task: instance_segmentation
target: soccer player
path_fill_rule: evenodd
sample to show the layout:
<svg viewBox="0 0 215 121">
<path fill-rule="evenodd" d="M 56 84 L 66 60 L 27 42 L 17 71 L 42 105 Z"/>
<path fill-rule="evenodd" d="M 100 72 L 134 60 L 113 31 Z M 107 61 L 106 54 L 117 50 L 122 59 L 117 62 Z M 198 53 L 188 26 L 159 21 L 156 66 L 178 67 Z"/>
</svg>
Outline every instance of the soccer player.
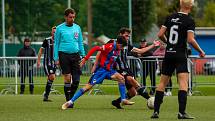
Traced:
<svg viewBox="0 0 215 121">
<path fill-rule="evenodd" d="M 73 105 L 76 100 L 86 92 L 92 88 L 95 84 L 99 84 L 102 83 L 105 78 L 107 79 L 111 79 L 116 80 L 118 81 L 119 91 L 120 91 L 121 99 L 122 104 L 129 105 L 135 104 L 133 103 L 135 102 L 131 102 L 126 99 L 125 90 L 125 84 L 123 76 L 116 72 L 117 71 L 113 69 L 113 65 L 117 56 L 118 56 L 122 47 L 126 45 L 124 39 L 124 37 L 120 36 L 117 39 L 117 41 L 113 41 L 112 43 L 108 43 L 102 46 L 103 47 L 97 46 L 93 47 L 84 58 L 83 57 L 81 64 L 80 62 L 80 67 L 82 67 L 92 54 L 96 51 L 101 51 L 100 63 L 99 64 L 93 75 L 91 77 L 88 84 L 87 84 L 82 88 L 76 92 L 74 96 L 68 101 L 62 105 L 62 109 L 64 110 Z"/>
<path fill-rule="evenodd" d="M 43 63 L 44 67 L 45 74 L 46 74 L 48 78 L 47 77 L 47 82 L 44 95 L 42 96 L 44 96 L 43 101 L 48 101 L 46 102 L 52 101 L 48 99 L 49 93 L 50 93 L 52 84 L 55 78 L 56 65 L 55 64 L 53 57 L 53 49 L 54 39 L 54 35 L 56 28 L 56 26 L 55 26 L 51 28 L 53 29 L 52 30 L 51 35 L 53 36 L 46 38 L 43 42 L 42 47 L 39 49 L 37 63 L 37 67 L 40 67 L 40 62 L 43 51 L 44 50 L 45 50 L 44 55 Z"/>
<path fill-rule="evenodd" d="M 178 115 L 178 119 L 193 119 L 195 118 L 190 116 L 185 112 L 186 108 L 187 100 L 188 80 L 189 72 L 188 68 L 187 51 L 187 42 L 191 44 L 199 53 L 200 58 L 205 56 L 205 52 L 200 48 L 194 37 L 195 25 L 194 21 L 189 14 L 194 3 L 194 0 L 180 0 L 180 12 L 176 13 L 173 14 L 167 17 L 165 22 L 158 33 L 158 37 L 163 41 L 167 43 L 166 51 L 165 52 L 165 56 L 162 65 L 162 74 L 160 79 L 160 83 L 157 88 L 156 91 L 154 106 L 154 112 L 151 118 L 159 118 L 160 108 L 160 106 L 163 101 L 164 92 L 165 88 L 168 83 L 171 76 L 175 69 L 176 69 L 178 82 L 179 86 L 178 96 L 179 110 Z M 165 35 L 166 32 L 166 37 Z"/>
</svg>

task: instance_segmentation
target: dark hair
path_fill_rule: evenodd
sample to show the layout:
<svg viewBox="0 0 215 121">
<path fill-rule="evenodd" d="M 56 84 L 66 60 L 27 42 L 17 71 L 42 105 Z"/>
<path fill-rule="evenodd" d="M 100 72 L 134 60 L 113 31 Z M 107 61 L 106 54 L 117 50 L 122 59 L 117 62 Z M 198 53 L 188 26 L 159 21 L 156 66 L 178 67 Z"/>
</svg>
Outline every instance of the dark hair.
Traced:
<svg viewBox="0 0 215 121">
<path fill-rule="evenodd" d="M 131 30 L 129 28 L 123 27 L 119 30 L 119 34 L 124 34 L 126 32 L 131 33 Z"/>
<path fill-rule="evenodd" d="M 71 12 L 71 14 L 75 14 L 76 13 L 75 10 L 71 8 L 67 8 L 64 13 L 65 16 L 68 16 Z"/>
<path fill-rule="evenodd" d="M 24 41 L 25 42 L 30 42 L 30 39 L 29 38 L 25 38 Z"/>
<path fill-rule="evenodd" d="M 128 45 L 127 44 L 126 38 L 123 36 L 117 36 L 117 42 L 118 44 L 122 44 L 124 46 Z"/>
</svg>

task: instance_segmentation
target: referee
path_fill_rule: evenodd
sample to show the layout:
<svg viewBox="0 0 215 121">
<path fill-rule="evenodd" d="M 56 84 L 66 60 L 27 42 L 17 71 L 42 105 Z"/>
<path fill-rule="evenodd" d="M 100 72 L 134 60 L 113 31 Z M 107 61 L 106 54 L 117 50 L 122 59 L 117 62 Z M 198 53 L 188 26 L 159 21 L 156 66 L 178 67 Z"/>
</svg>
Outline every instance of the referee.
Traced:
<svg viewBox="0 0 215 121">
<path fill-rule="evenodd" d="M 62 68 L 62 73 L 64 77 L 64 90 L 66 101 L 69 101 L 73 96 L 77 89 L 79 85 L 81 72 L 79 64 L 80 60 L 80 56 L 85 56 L 85 52 L 84 50 L 82 32 L 80 26 L 74 23 L 75 16 L 76 14 L 74 9 L 70 8 L 69 8 L 65 10 L 64 14 L 65 22 L 57 26 L 55 34 L 54 43 L 54 58 L 56 65 L 60 64 L 61 70 Z"/>
</svg>

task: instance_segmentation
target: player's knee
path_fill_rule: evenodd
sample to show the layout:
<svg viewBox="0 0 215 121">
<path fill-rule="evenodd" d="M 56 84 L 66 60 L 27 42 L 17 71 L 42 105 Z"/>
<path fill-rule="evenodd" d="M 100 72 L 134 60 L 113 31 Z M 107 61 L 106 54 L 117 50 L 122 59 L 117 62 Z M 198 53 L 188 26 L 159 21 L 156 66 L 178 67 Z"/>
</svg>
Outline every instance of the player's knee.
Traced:
<svg viewBox="0 0 215 121">
<path fill-rule="evenodd" d="M 49 80 L 54 81 L 55 77 L 55 76 L 56 75 L 53 74 L 49 75 L 48 79 L 49 77 Z"/>
<path fill-rule="evenodd" d="M 156 89 L 158 91 L 164 91 L 165 89 L 165 84 L 161 83 L 160 83 Z"/>
<path fill-rule="evenodd" d="M 69 74 L 65 74 L 64 76 L 64 80 L 66 83 L 70 83 L 71 81 L 71 75 Z"/>
<path fill-rule="evenodd" d="M 129 92 L 129 96 L 134 97 L 136 94 L 137 96 L 137 91 L 136 90 L 131 88 L 128 92 Z"/>
</svg>

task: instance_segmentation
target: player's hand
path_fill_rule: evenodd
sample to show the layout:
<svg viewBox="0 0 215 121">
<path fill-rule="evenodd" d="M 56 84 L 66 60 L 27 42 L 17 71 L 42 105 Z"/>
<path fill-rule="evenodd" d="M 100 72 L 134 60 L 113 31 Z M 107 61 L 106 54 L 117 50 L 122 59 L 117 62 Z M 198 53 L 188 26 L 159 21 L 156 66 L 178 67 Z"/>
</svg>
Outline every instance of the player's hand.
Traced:
<svg viewBox="0 0 215 121">
<path fill-rule="evenodd" d="M 205 58 L 205 52 L 203 51 L 201 52 L 200 52 L 199 56 L 203 58 L 204 56 Z"/>
<path fill-rule="evenodd" d="M 154 42 L 153 40 L 153 43 L 155 47 L 160 46 L 161 42 L 159 40 L 155 40 Z"/>
<path fill-rule="evenodd" d="M 134 48 L 130 51 L 133 52 L 140 53 L 140 49 L 136 48 Z"/>
<path fill-rule="evenodd" d="M 87 59 L 83 58 L 80 63 L 80 67 L 81 69 L 86 62 L 86 60 Z"/>
<path fill-rule="evenodd" d="M 37 61 L 37 68 L 41 67 L 40 66 L 40 61 Z"/>
</svg>

